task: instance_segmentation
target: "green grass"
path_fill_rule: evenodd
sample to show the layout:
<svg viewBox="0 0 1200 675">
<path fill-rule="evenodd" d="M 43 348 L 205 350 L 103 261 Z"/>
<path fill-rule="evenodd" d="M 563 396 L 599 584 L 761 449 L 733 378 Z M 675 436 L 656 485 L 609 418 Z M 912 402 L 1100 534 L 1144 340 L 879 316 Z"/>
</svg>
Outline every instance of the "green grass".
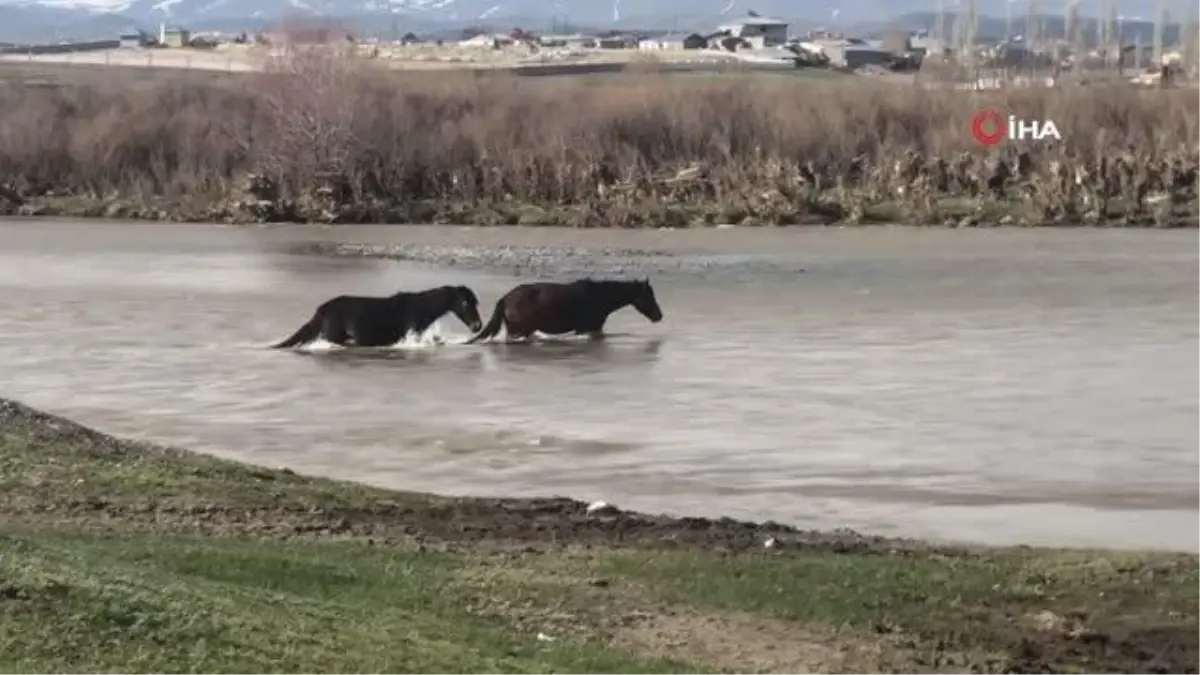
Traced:
<svg viewBox="0 0 1200 675">
<path fill-rule="evenodd" d="M 851 555 L 824 553 L 770 560 L 760 557 L 730 557 L 715 561 L 705 553 L 685 552 L 656 556 L 650 565 L 639 555 L 616 553 L 602 557 L 603 569 L 612 575 L 640 579 L 670 599 L 725 609 L 736 609 L 801 621 L 824 621 L 869 627 L 884 619 L 915 627 L 931 622 L 930 611 L 942 614 L 937 618 L 952 622 L 981 607 L 1017 613 L 1038 604 L 1083 607 L 1098 615 L 1137 615 L 1170 605 L 1193 615 L 1197 613 L 1197 578 L 1193 561 L 1186 556 L 1163 558 L 1158 565 L 1146 566 L 1148 554 L 1076 551 L 1052 553 L 1032 550 L 1012 550 L 960 556 L 912 555 Z"/>
<path fill-rule="evenodd" d="M 358 543 L 287 542 L 173 537 L 48 535 L 8 535 L 1 540 L 0 573 L 4 600 L 0 601 L 0 669 L 9 672 L 149 671 L 230 672 L 696 672 L 696 666 L 637 656 L 572 638 L 540 641 L 535 632 L 513 630 L 501 620 L 471 613 L 472 590 L 455 576 L 464 562 L 450 555 L 379 549 Z"/>
<path fill-rule="evenodd" d="M 581 527 L 571 505 L 444 498 L 311 478 L 117 440 L 0 400 L 0 671 L 311 672 L 622 672 L 797 671 L 1197 672 L 1198 563 L 1196 555 L 1035 549 L 948 549 L 883 541 L 847 547 L 779 535 L 782 547 L 722 551 L 682 536 L 695 527 L 663 518 L 637 537 L 610 527 Z"/>
</svg>

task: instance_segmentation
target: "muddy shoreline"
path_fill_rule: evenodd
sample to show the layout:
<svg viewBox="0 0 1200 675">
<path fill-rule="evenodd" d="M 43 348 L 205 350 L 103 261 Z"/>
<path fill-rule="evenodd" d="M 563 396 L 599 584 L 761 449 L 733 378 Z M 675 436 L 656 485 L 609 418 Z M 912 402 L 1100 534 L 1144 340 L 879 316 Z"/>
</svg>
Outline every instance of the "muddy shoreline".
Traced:
<svg viewBox="0 0 1200 675">
<path fill-rule="evenodd" d="M 933 203 L 905 203 L 897 199 L 878 200 L 870 195 L 844 197 L 825 195 L 765 205 L 734 207 L 717 202 L 674 203 L 668 196 L 661 202 L 651 199 L 638 206 L 604 202 L 576 205 L 547 205 L 496 200 L 482 202 L 356 203 L 329 203 L 318 196 L 296 202 L 270 202 L 244 194 L 220 195 L 207 198 L 151 198 L 64 196 L 21 196 L 0 194 L 0 216 L 101 219 L 191 223 L 256 224 L 342 224 L 522 226 L 560 227 L 582 229 L 699 228 L 728 226 L 757 227 L 793 226 L 799 227 L 892 225 L 941 228 L 1079 228 L 1192 229 L 1200 227 L 1200 205 L 1194 194 L 1158 196 L 1150 204 L 1117 207 L 1104 213 L 1087 208 L 1088 196 L 1078 203 L 1057 206 L 1061 213 L 1039 213 L 1037 206 L 1025 201 L 946 196 Z"/>
<path fill-rule="evenodd" d="M 402 502 L 388 500 L 351 506 L 331 504 L 297 509 L 263 505 L 129 503 L 100 496 L 72 498 L 53 502 L 18 500 L 0 509 L 11 522 L 51 520 L 60 525 L 98 527 L 109 521 L 146 531 L 291 537 L 312 535 L 369 537 L 382 542 L 404 540 L 444 549 L 462 546 L 531 550 L 577 545 L 689 547 L 730 552 L 772 550 L 892 553 L 907 550 L 952 550 L 912 540 L 867 536 L 850 530 L 819 532 L 776 523 L 655 515 L 621 510 L 615 505 L 598 505 L 563 497 L 498 499 L 414 494 Z M 14 401 L 0 398 L 0 426 L 7 432 L 18 431 L 39 443 L 84 443 L 104 449 L 113 459 L 149 453 L 165 458 L 195 457 L 190 451 L 119 439 Z M 266 485 L 279 481 L 312 481 L 286 469 L 250 468 L 251 474 Z"/>
<path fill-rule="evenodd" d="M 62 653 L 71 653 L 84 670 L 128 669 L 136 661 L 166 673 L 203 661 L 209 670 L 256 671 L 256 655 L 286 671 L 383 670 L 412 656 L 412 641 L 437 636 L 430 645 L 460 653 L 494 653 L 494 646 L 468 631 L 447 635 L 446 626 L 486 626 L 545 662 L 511 669 L 553 670 L 580 649 L 603 650 L 609 661 L 574 669 L 597 672 L 1197 672 L 1196 555 L 1184 554 L 940 546 L 842 531 L 814 532 L 772 523 L 652 515 L 592 506 L 572 499 L 471 499 L 389 491 L 220 460 L 201 454 L 113 437 L 7 399 L 0 399 L 0 537 L 0 638 L 0 663 L 20 672 L 61 671 Z M 413 670 L 494 671 L 492 661 L 445 659 Z M 408 635 L 399 648 L 363 638 L 381 621 L 401 621 L 387 633 Z M 314 634 L 342 647 L 312 652 Z M 263 643 L 232 650 L 224 644 L 248 638 Z M 322 620 L 331 602 L 343 602 L 335 620 Z M 289 607 L 288 617 L 273 616 L 270 607 Z M 562 640 L 567 656 L 546 651 Z M 368 660 L 348 664 L 348 653 Z"/>
</svg>

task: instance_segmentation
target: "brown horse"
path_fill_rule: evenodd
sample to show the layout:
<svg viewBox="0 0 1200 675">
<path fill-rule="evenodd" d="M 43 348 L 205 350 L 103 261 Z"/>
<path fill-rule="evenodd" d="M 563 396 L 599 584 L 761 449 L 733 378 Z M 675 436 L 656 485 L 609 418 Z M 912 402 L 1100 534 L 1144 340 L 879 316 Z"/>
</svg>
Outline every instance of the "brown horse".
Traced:
<svg viewBox="0 0 1200 675">
<path fill-rule="evenodd" d="M 498 301 L 492 316 L 480 332 L 468 340 L 466 345 L 494 337 L 503 326 L 509 339 L 529 339 L 535 331 L 550 335 L 571 333 L 598 338 L 603 337 L 603 326 L 613 312 L 630 305 L 652 322 L 662 321 L 663 314 L 656 300 L 653 289 L 648 280 L 630 281 L 601 281 L 588 278 L 568 283 L 529 283 L 516 286 Z"/>
</svg>

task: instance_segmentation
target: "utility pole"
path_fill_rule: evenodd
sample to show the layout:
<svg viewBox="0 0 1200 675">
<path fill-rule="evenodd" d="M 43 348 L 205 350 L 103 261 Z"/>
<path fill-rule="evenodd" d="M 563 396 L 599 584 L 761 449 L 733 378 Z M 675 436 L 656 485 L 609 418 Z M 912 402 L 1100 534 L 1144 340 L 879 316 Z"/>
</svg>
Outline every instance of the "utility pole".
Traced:
<svg viewBox="0 0 1200 675">
<path fill-rule="evenodd" d="M 1182 61 L 1180 65 L 1188 75 L 1194 77 L 1200 73 L 1200 38 L 1200 20 L 1197 16 L 1197 9 L 1194 5 L 1189 10 L 1188 18 L 1182 27 L 1183 32 L 1181 50 Z"/>
<path fill-rule="evenodd" d="M 1084 49 L 1082 37 L 1082 28 L 1080 20 L 1078 0 L 1075 0 L 1067 5 L 1065 24 L 1064 23 L 1066 32 L 1064 37 L 1068 40 L 1071 46 L 1075 63 L 1080 63 L 1084 55 L 1083 53 Z"/>
<path fill-rule="evenodd" d="M 1104 46 L 1106 64 L 1112 69 L 1119 70 L 1121 62 L 1121 22 L 1118 12 L 1116 0 L 1105 0 L 1105 13 L 1103 17 L 1105 41 Z"/>
<path fill-rule="evenodd" d="M 1047 38 L 1045 27 L 1045 18 L 1042 6 L 1040 1 L 1035 3 L 1036 8 L 1034 13 L 1036 25 L 1035 38 L 1035 44 L 1039 53 L 1043 52 L 1045 48 L 1045 41 Z"/>
<path fill-rule="evenodd" d="M 960 8 L 955 4 L 953 16 L 951 22 L 949 38 L 949 43 L 958 59 L 961 60 L 961 34 L 962 32 Z"/>
<path fill-rule="evenodd" d="M 1027 14 L 1025 30 L 1025 40 L 1027 49 L 1031 55 L 1039 49 L 1042 38 L 1041 33 L 1042 24 L 1041 21 L 1041 3 L 1037 0 L 1028 0 Z"/>
<path fill-rule="evenodd" d="M 930 35 L 933 41 L 939 40 L 942 32 L 940 24 L 943 10 L 943 0 L 935 0 L 934 15 L 934 20 L 931 26 Z"/>
<path fill-rule="evenodd" d="M 978 15 L 978 0 L 969 0 L 968 9 L 967 30 L 966 45 L 973 60 L 979 16 Z"/>
<path fill-rule="evenodd" d="M 1163 32 L 1167 17 L 1167 12 L 1164 1 L 1160 0 L 1158 6 L 1154 24 L 1153 41 L 1153 65 L 1161 68 L 1163 56 Z"/>
</svg>

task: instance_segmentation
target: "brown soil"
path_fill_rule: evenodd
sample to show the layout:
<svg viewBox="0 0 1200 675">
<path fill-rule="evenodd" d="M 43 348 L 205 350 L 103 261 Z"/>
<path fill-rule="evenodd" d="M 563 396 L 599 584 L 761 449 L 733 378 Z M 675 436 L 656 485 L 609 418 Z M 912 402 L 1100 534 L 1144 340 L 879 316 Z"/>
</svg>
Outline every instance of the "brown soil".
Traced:
<svg viewBox="0 0 1200 675">
<path fill-rule="evenodd" d="M 874 643 L 866 642 L 858 636 L 842 638 L 834 631 L 799 632 L 793 623 L 739 613 L 703 613 L 686 610 L 678 610 L 654 615 L 618 631 L 615 643 L 659 656 L 676 659 L 695 658 L 734 672 L 877 672 L 894 669 L 906 659 L 895 659 L 898 646 L 892 641 L 881 638 Z"/>
<path fill-rule="evenodd" d="M 359 504 L 285 503 L 239 506 L 217 503 L 189 503 L 154 495 L 138 497 L 46 493 L 39 497 L 0 501 L 0 509 L 11 519 L 76 526 L 222 534 L 349 536 L 413 541 L 443 548 L 467 545 L 498 549 L 546 548 L 573 545 L 653 545 L 731 551 L 769 548 L 773 550 L 826 550 L 838 552 L 889 552 L 924 546 L 918 543 L 862 535 L 848 530 L 829 532 L 807 531 L 780 524 L 643 514 L 609 507 L 588 513 L 589 503 L 566 498 L 488 499 L 418 495 L 395 499 L 395 494 L 379 491 L 378 499 L 365 499 Z M 150 453 L 166 458 L 193 458 L 193 453 L 121 440 L 13 401 L 0 399 L 0 428 L 18 429 L 33 443 L 80 446 L 101 450 L 112 458 Z M 312 480 L 287 471 L 245 467 L 245 478 L 261 484 L 278 483 L 281 489 Z M 230 469 L 191 468 L 194 475 L 221 477 Z"/>
</svg>

